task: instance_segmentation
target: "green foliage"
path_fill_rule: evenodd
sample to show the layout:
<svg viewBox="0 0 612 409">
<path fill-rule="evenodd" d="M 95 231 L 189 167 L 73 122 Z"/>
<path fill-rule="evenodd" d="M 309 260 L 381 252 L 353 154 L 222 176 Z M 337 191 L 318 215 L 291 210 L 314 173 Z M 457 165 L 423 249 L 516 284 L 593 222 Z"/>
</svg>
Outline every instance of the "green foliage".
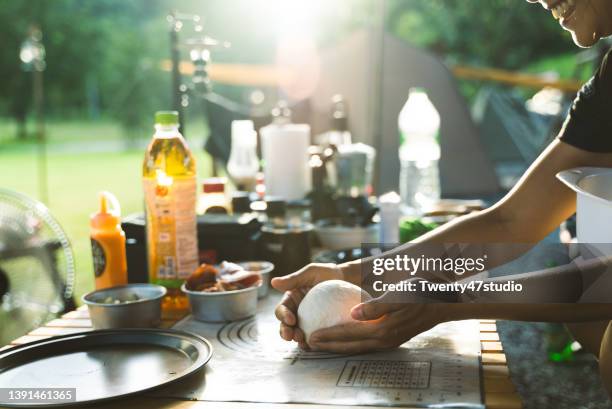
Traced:
<svg viewBox="0 0 612 409">
<path fill-rule="evenodd" d="M 389 4 L 390 10 L 387 24 L 390 31 L 401 38 L 414 44 L 427 47 L 445 56 L 452 62 L 510 69 L 518 69 L 539 58 L 568 52 L 575 50 L 568 33 L 564 32 L 546 10 L 538 5 L 530 4 L 523 0 L 391 0 Z"/>
<path fill-rule="evenodd" d="M 5 85 L 0 88 L 0 97 L 5 103 L 0 106 L 13 115 L 20 111 L 27 110 L 31 95 L 29 73 L 22 72 L 18 57 L 21 44 L 26 37 L 31 24 L 38 24 L 43 32 L 43 41 L 46 51 L 45 90 L 45 109 L 48 114 L 65 116 L 71 112 L 82 116 L 86 110 L 95 116 L 98 111 L 108 111 L 125 125 L 132 127 L 141 125 L 143 113 L 151 104 L 160 90 L 159 72 L 149 60 L 159 48 L 147 34 L 147 25 L 151 19 L 159 17 L 158 0 L 136 1 L 110 0 L 82 1 L 78 0 L 55 0 L 51 2 L 42 0 L 5 0 L 0 3 L 0 36 L 3 40 L 3 45 L 0 49 L 0 74 Z"/>
<path fill-rule="evenodd" d="M 593 75 L 592 64 L 586 63 L 579 67 L 577 61 L 576 54 L 573 52 L 552 56 L 548 56 L 537 60 L 525 67 L 524 71 L 528 73 L 540 73 L 553 72 L 561 78 L 564 79 L 578 79 L 585 82 Z"/>
<path fill-rule="evenodd" d="M 277 22 L 285 18 L 275 13 L 284 0 L 55 0 L 0 0 L 0 77 L 4 80 L 0 90 L 0 115 L 11 115 L 23 124 L 31 102 L 31 74 L 22 72 L 18 58 L 20 46 L 33 22 L 39 24 L 43 31 L 48 63 L 45 75 L 45 110 L 51 116 L 64 118 L 68 116 L 96 118 L 99 114 L 119 121 L 128 137 L 150 132 L 151 113 L 170 104 L 170 74 L 159 69 L 160 60 L 169 58 L 168 27 L 164 17 L 171 9 L 204 16 L 205 32 L 217 38 L 231 41 L 230 50 L 216 50 L 212 59 L 219 62 L 268 63 L 274 62 L 275 46 L 279 35 Z M 442 55 L 450 62 L 520 70 L 537 59 L 568 55 L 575 51 L 569 37 L 541 7 L 518 0 L 370 0 L 302 0 L 318 10 L 316 19 L 317 41 L 323 46 L 334 43 L 356 28 L 376 26 L 381 19 L 382 5 L 387 7 L 386 29 L 411 43 L 428 48 Z M 244 98 L 245 90 L 215 83 L 215 90 L 238 99 Z M 193 32 L 188 23 L 181 34 L 183 40 Z M 571 64 L 566 64 L 564 70 L 571 71 Z M 193 100 L 194 109 L 200 109 Z"/>
</svg>

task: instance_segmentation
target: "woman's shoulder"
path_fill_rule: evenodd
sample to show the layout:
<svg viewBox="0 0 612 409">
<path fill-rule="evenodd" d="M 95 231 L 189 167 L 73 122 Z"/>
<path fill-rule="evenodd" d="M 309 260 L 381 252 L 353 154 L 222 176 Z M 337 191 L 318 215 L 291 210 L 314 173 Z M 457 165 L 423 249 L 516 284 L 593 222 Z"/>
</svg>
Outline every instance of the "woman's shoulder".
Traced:
<svg viewBox="0 0 612 409">
<path fill-rule="evenodd" d="M 612 48 L 605 55 L 596 73 L 582 88 L 578 93 L 573 103 L 560 135 L 562 141 L 578 148 L 593 152 L 612 152 L 612 117 L 610 109 L 612 102 Z"/>
<path fill-rule="evenodd" d="M 607 90 L 612 92 L 612 47 L 605 55 L 603 59 L 597 74 L 598 74 L 602 82 L 607 88 Z"/>
</svg>

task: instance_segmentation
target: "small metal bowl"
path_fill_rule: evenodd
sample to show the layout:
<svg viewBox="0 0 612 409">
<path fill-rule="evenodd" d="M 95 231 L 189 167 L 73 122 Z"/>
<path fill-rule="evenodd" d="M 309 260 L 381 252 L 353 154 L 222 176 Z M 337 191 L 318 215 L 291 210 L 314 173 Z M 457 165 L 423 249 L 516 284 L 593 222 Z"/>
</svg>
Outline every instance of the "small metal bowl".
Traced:
<svg viewBox="0 0 612 409">
<path fill-rule="evenodd" d="M 166 295 L 167 291 L 165 287 L 153 284 L 128 284 L 128 285 L 113 287 L 90 292 L 83 296 L 82 300 L 88 307 L 92 324 L 95 329 L 128 328 L 142 328 L 157 327 L 161 321 L 161 312 L 162 298 Z M 109 297 L 116 299 L 125 299 L 134 294 L 138 296 L 139 300 L 127 303 L 115 304 L 104 303 L 105 299 Z"/>
<path fill-rule="evenodd" d="M 193 316 L 198 320 L 208 322 L 223 322 L 239 320 L 252 316 L 256 313 L 258 294 L 258 289 L 262 286 L 261 281 L 258 285 L 239 290 L 220 292 L 212 292 L 192 291 L 187 289 L 185 282 L 182 286 L 181 289 L 188 297 Z"/>
<path fill-rule="evenodd" d="M 258 293 L 258 298 L 262 298 L 266 297 L 269 291 L 270 284 L 271 278 L 271 273 L 274 269 L 274 264 L 270 262 L 266 261 L 248 261 L 237 263 L 245 270 L 251 272 L 255 272 L 260 274 L 262 278 L 262 284 L 259 288 Z"/>
</svg>

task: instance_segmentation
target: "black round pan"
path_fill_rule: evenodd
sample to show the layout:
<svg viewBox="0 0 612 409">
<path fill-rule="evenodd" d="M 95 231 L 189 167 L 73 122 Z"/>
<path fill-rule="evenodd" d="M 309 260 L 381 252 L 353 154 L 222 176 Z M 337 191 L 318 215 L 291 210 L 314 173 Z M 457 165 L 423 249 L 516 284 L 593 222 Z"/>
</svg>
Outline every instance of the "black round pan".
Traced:
<svg viewBox="0 0 612 409">
<path fill-rule="evenodd" d="M 212 346 L 206 339 L 190 333 L 166 329 L 118 329 L 85 332 L 46 339 L 11 348 L 0 352 L 0 388 L 9 388 L 14 391 L 29 388 L 75 388 L 76 400 L 71 402 L 26 401 L 10 400 L 5 389 L 0 400 L 1 407 L 46 407 L 88 404 L 132 395 L 170 384 L 199 370 L 208 362 L 212 354 Z"/>
</svg>

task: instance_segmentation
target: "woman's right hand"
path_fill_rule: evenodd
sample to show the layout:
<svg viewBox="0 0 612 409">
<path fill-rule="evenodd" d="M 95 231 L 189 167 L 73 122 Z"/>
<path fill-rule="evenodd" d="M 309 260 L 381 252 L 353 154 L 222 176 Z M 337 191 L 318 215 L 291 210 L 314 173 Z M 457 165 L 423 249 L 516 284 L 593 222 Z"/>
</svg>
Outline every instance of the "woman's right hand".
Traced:
<svg viewBox="0 0 612 409">
<path fill-rule="evenodd" d="M 304 297 L 308 290 L 320 282 L 334 279 L 339 280 L 343 280 L 355 283 L 359 280 L 359 266 L 348 264 L 341 265 L 331 264 L 318 264 L 314 263 L 306 266 L 300 270 L 286 276 L 273 278 L 271 284 L 275 289 L 284 293 L 282 300 L 277 306 L 275 310 L 275 314 L 280 323 L 280 336 L 287 341 L 296 341 L 303 350 L 307 348 L 304 335 L 297 325 L 297 311 L 300 303 Z"/>
</svg>

